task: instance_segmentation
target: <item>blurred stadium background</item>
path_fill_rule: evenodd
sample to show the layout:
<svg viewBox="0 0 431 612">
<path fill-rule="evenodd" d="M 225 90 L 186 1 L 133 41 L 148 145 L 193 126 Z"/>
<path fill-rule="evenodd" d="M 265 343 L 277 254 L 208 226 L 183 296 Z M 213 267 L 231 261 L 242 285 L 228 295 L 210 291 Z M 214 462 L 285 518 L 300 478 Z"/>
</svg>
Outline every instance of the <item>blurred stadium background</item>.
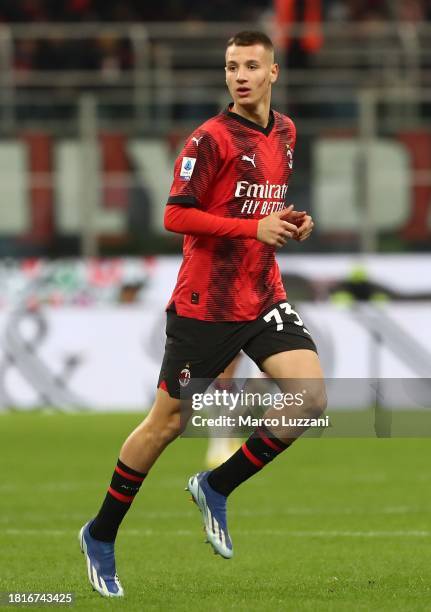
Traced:
<svg viewBox="0 0 431 612">
<path fill-rule="evenodd" d="M 427 377 L 431 367 L 429 309 L 431 298 L 431 72 L 430 7 L 426 1 L 340 0 L 271 0 L 195 2 L 170 1 L 158 4 L 133 1 L 67 0 L 61 3 L 46 0 L 0 1 L 0 331 L 0 408 L 50 406 L 62 408 L 141 409 L 150 405 L 163 348 L 163 308 L 175 281 L 182 238 L 164 231 L 162 220 L 176 154 L 189 131 L 228 103 L 223 71 L 225 41 L 233 32 L 246 28 L 263 28 L 276 40 L 282 77 L 274 90 L 274 107 L 291 115 L 299 128 L 294 172 L 287 199 L 298 208 L 309 210 L 317 222 L 312 241 L 288 244 L 279 255 L 291 302 L 298 303 L 318 341 L 327 377 Z"/>
<path fill-rule="evenodd" d="M 175 157 L 189 131 L 228 104 L 223 72 L 225 40 L 237 30 L 262 28 L 276 40 L 282 73 L 274 92 L 273 107 L 292 115 L 298 127 L 298 139 L 288 200 L 311 213 L 317 223 L 311 241 L 288 244 L 278 255 L 290 297 L 316 338 L 327 378 L 413 378 L 427 382 L 431 371 L 431 7 L 427 0 L 235 0 L 142 2 L 135 0 L 0 0 L 0 419 L 2 462 L 0 532 L 3 556 L 0 591 L 76 591 L 80 609 L 95 610 L 109 603 L 93 598 L 75 544 L 76 531 L 99 504 L 123 438 L 141 417 L 152 401 L 164 344 L 164 307 L 174 283 L 180 260 L 182 238 L 163 231 L 162 220 Z M 181 492 L 186 476 L 202 468 L 205 440 L 184 440 L 168 449 L 150 476 L 120 535 L 119 566 L 128 596 L 123 609 L 187 610 L 204 607 L 209 610 L 429 610 L 429 467 L 424 463 L 430 440 L 328 440 L 305 440 L 289 450 L 289 457 L 242 489 L 230 501 L 230 524 L 239 555 L 230 566 L 216 562 L 200 544 L 196 511 L 186 509 Z M 363 408 L 389 397 L 392 386 L 346 384 L 338 400 L 341 407 Z M 404 389 L 388 402 L 397 407 L 429 407 L 429 387 Z M 392 421 L 375 413 L 356 435 L 390 435 Z M 430 434 L 426 412 L 412 436 Z"/>
</svg>

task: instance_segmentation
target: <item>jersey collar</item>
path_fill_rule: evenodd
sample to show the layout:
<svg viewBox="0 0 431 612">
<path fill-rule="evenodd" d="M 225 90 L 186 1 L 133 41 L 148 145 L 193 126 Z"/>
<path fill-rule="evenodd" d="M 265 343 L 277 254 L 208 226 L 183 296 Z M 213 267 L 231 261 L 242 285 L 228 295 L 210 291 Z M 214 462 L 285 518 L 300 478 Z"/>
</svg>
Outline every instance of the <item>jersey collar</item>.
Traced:
<svg viewBox="0 0 431 612">
<path fill-rule="evenodd" d="M 255 130 L 262 133 L 266 136 L 269 136 L 273 128 L 274 124 L 274 114 L 271 108 L 270 110 L 268 126 L 264 127 L 252 121 L 245 118 L 238 114 L 233 112 L 230 110 L 233 105 L 231 102 L 223 112 L 223 114 L 232 119 L 251 129 Z"/>
</svg>

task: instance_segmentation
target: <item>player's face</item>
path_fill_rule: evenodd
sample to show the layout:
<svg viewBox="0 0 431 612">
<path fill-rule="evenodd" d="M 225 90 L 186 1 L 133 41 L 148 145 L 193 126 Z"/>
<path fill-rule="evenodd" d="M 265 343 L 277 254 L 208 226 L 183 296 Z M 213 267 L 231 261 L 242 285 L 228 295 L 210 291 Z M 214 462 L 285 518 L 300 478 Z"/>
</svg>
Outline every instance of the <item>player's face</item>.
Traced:
<svg viewBox="0 0 431 612">
<path fill-rule="evenodd" d="M 257 106 L 263 101 L 270 98 L 271 86 L 277 79 L 279 70 L 278 65 L 274 63 L 273 53 L 260 44 L 249 46 L 240 46 L 232 45 L 227 48 L 226 55 L 226 82 L 230 93 L 236 105 L 246 108 L 252 108 Z"/>
</svg>

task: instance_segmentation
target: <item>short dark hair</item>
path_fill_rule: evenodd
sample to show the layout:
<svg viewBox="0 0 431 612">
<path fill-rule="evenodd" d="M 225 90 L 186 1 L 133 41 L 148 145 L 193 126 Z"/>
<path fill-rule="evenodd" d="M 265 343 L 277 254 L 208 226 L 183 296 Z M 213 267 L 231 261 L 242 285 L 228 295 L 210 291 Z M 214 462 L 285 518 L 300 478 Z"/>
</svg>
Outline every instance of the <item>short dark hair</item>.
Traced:
<svg viewBox="0 0 431 612">
<path fill-rule="evenodd" d="M 271 40 L 264 32 L 258 31 L 241 31 L 230 38 L 227 43 L 227 47 L 232 45 L 241 46 L 251 46 L 256 44 L 260 44 L 266 49 L 270 51 L 274 51 L 274 46 Z"/>
</svg>

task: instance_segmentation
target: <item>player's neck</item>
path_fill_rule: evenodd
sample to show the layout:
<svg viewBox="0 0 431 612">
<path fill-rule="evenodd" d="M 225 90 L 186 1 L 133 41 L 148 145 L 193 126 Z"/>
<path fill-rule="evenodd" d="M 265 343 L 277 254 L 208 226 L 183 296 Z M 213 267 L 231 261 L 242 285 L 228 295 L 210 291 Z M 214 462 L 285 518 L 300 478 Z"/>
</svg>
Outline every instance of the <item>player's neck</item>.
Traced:
<svg viewBox="0 0 431 612">
<path fill-rule="evenodd" d="M 270 116 L 270 104 L 269 99 L 268 101 L 256 107 L 248 108 L 234 103 L 230 110 L 246 119 L 266 128 L 269 122 Z"/>
</svg>

